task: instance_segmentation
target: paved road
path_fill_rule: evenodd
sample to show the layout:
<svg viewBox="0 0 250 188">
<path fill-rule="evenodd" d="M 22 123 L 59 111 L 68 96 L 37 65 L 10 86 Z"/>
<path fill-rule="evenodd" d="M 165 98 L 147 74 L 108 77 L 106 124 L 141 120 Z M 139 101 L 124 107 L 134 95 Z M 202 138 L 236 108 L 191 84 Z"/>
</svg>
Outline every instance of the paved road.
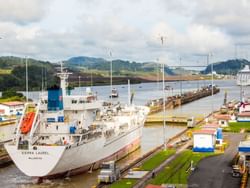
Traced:
<svg viewBox="0 0 250 188">
<path fill-rule="evenodd" d="M 216 156 L 207 158 L 202 160 L 198 165 L 196 169 L 191 175 L 189 178 L 188 183 L 188 187 L 191 188 L 236 188 L 240 186 L 240 178 L 235 178 L 231 176 L 231 172 L 232 168 L 231 169 L 230 163 L 237 152 L 237 148 L 240 141 L 244 139 L 244 135 L 242 134 L 228 134 L 227 139 L 229 140 L 230 144 L 229 146 L 223 155 Z"/>
</svg>

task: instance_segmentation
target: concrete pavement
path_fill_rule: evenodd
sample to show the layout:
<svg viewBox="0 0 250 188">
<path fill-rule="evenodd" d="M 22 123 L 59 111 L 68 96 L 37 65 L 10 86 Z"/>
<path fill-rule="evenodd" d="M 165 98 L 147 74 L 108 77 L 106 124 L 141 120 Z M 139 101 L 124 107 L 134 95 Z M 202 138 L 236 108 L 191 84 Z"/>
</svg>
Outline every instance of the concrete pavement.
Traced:
<svg viewBox="0 0 250 188">
<path fill-rule="evenodd" d="M 194 172 L 190 175 L 188 182 L 188 187 L 193 188 L 236 188 L 240 186 L 240 182 L 241 178 L 238 178 L 232 177 L 231 172 L 232 168 L 231 166 L 231 162 L 234 156 L 236 155 L 238 148 L 237 148 L 240 141 L 244 139 L 244 134 L 237 134 L 229 133 L 227 137 L 228 140 L 230 145 L 229 146 L 226 150 L 224 154 L 217 156 L 209 157 L 204 159 L 200 161 Z"/>
</svg>

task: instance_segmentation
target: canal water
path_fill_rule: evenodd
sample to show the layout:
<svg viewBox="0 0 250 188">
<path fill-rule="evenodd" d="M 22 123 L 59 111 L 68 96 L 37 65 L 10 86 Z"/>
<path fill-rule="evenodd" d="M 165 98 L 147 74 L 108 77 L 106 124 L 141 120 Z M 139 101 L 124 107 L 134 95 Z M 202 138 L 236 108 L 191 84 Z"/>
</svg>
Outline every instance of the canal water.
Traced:
<svg viewBox="0 0 250 188">
<path fill-rule="evenodd" d="M 64 179 L 48 180 L 38 186 L 35 179 L 26 176 L 15 167 L 15 165 L 13 165 L 0 169 L 0 188 L 36 188 L 73 187 L 89 188 L 97 183 L 98 170 L 91 173 L 86 173 L 76 176 Z M 235 85 L 235 80 L 217 80 L 213 82 L 220 87 L 221 91 L 212 97 L 210 96 L 193 102 L 172 110 L 167 110 L 167 115 L 199 116 L 207 116 L 214 108 L 214 110 L 218 109 L 223 103 L 225 90 L 227 91 L 228 101 L 235 99 L 240 99 L 240 87 Z M 134 152 L 124 159 L 119 162 L 119 166 L 126 164 L 157 146 L 163 143 L 163 127 L 159 125 L 144 127 L 142 139 L 141 148 Z M 163 93 L 161 89 L 162 87 L 161 83 L 143 83 L 139 84 L 131 85 L 131 90 L 134 94 L 134 104 L 139 105 L 144 105 L 148 100 L 162 97 Z M 169 85 L 173 90 L 166 91 L 166 95 L 171 95 L 178 94 L 182 91 L 183 92 L 193 90 L 211 84 L 211 81 L 182 81 L 182 90 L 180 87 L 180 82 L 167 82 L 166 85 Z M 91 89 L 97 93 L 99 98 L 105 100 L 109 100 L 110 86 L 95 86 Z M 114 103 L 119 101 L 124 102 L 128 101 L 128 97 L 127 85 L 116 85 L 114 86 L 119 92 L 119 99 L 113 99 Z M 165 133 L 167 139 L 177 134 L 182 131 L 184 127 L 168 125 Z M 72 91 L 72 94 L 79 94 L 85 92 L 86 88 L 82 87 Z M 39 96 L 39 92 L 31 92 L 28 96 L 34 100 L 37 100 Z M 246 96 L 250 96 L 250 87 L 243 88 L 243 89 Z"/>
</svg>

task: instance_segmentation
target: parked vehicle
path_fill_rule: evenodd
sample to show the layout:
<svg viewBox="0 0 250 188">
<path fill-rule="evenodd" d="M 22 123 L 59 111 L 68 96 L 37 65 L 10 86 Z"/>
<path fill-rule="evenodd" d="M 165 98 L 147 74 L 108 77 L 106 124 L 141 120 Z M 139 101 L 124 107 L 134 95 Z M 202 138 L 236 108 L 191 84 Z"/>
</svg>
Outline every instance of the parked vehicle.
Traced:
<svg viewBox="0 0 250 188">
<path fill-rule="evenodd" d="M 99 175 L 98 176 L 98 182 L 101 183 L 112 183 L 119 179 L 120 175 L 120 169 L 116 166 L 115 161 L 111 161 L 107 162 L 104 162 L 101 166 L 101 170 Z"/>
</svg>

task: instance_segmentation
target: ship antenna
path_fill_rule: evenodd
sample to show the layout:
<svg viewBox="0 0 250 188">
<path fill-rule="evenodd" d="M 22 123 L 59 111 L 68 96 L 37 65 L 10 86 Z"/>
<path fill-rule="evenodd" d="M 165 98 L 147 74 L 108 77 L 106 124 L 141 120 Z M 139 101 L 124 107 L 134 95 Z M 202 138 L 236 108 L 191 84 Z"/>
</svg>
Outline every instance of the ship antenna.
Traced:
<svg viewBox="0 0 250 188">
<path fill-rule="evenodd" d="M 112 83 L 112 53 L 111 50 L 109 54 L 111 59 L 110 64 L 110 88 L 111 92 L 110 90 L 111 94 L 111 96 L 110 94 L 111 98 L 111 104 L 112 102 L 112 86 L 113 88 Z"/>
<path fill-rule="evenodd" d="M 26 70 L 26 102 L 28 102 L 28 96 L 29 98 L 28 94 L 29 96 L 28 89 L 28 67 L 27 56 L 25 56 L 25 60 Z"/>
<path fill-rule="evenodd" d="M 63 96 L 66 96 L 66 87 L 68 86 L 68 82 L 67 81 L 70 74 L 73 74 L 63 70 L 63 62 L 61 62 L 61 71 L 62 72 L 58 73 L 57 74 L 60 79 L 60 86 L 62 90 Z"/>
</svg>

